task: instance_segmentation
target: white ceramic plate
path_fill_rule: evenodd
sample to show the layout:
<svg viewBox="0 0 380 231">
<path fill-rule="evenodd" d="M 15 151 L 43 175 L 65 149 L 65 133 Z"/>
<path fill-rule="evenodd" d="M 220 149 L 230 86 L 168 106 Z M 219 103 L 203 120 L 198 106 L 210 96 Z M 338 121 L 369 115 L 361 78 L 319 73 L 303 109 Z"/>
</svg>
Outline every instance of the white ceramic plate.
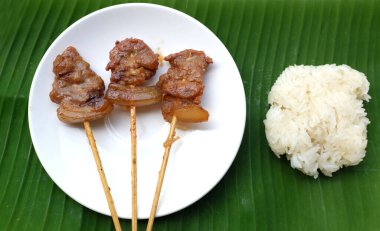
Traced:
<svg viewBox="0 0 380 231">
<path fill-rule="evenodd" d="M 173 144 L 156 216 L 163 216 L 177 211 L 195 202 L 212 189 L 224 175 L 235 158 L 240 145 L 244 129 L 246 113 L 244 91 L 240 75 L 232 57 L 219 39 L 208 29 L 190 16 L 170 8 L 149 4 L 123 4 L 99 10 L 79 20 L 64 31 L 53 43 L 43 57 L 34 76 L 29 99 L 29 123 L 32 140 L 38 157 L 46 171 L 53 180 L 62 190 L 79 203 L 93 210 L 108 215 L 110 214 L 92 154 L 83 127 L 64 124 L 57 119 L 56 112 L 57 105 L 50 101 L 49 94 L 53 80 L 52 65 L 54 58 L 68 46 L 75 46 L 84 59 L 90 63 L 92 69 L 101 76 L 108 86 L 110 73 L 104 70 L 108 60 L 108 54 L 116 40 L 121 40 L 127 37 L 134 37 L 142 39 L 155 51 L 165 55 L 177 52 L 187 48 L 202 50 L 213 59 L 214 63 L 210 65 L 205 78 L 205 91 L 201 105 L 210 112 L 210 117 L 207 123 L 193 125 L 186 131 L 178 130 L 179 140 Z M 130 154 L 129 113 L 116 108 L 109 118 L 91 123 L 108 181 L 118 214 L 122 218 L 131 218 Z M 163 154 L 163 143 L 168 135 L 169 125 L 162 118 L 159 105 L 150 108 L 137 108 L 138 160 L 138 218 L 148 218 Z M 166 71 L 168 64 L 164 64 L 150 83 L 154 84 L 160 75 Z"/>
</svg>

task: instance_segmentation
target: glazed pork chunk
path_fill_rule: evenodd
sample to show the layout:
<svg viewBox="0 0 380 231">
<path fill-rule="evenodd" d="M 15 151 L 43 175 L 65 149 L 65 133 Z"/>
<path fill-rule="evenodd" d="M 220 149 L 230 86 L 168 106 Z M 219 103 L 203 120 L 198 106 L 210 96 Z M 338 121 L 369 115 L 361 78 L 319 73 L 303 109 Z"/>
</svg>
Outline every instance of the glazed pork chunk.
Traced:
<svg viewBox="0 0 380 231">
<path fill-rule="evenodd" d="M 110 52 L 109 56 L 110 60 L 105 70 L 111 70 L 111 82 L 108 87 L 106 98 L 114 104 L 125 106 L 146 106 L 160 102 L 162 98 L 162 94 L 160 90 L 154 86 L 141 86 L 145 81 L 151 79 L 155 74 L 159 64 L 158 59 L 158 55 L 153 52 L 149 46 L 139 39 L 133 38 L 128 38 L 121 41 L 116 41 L 115 46 Z"/>
<path fill-rule="evenodd" d="M 142 40 L 134 38 L 128 38 L 121 41 L 116 41 L 115 46 L 110 52 L 109 56 L 110 60 L 105 70 L 111 70 L 111 83 L 117 83 L 123 85 L 133 85 L 137 86 L 142 84 L 149 79 L 155 74 L 159 64 L 158 59 L 158 55 L 153 52 Z"/>
<path fill-rule="evenodd" d="M 90 69 L 90 65 L 82 58 L 75 48 L 70 46 L 66 48 L 64 52 L 56 57 L 53 63 L 53 70 L 55 77 L 53 84 L 53 88 L 50 94 L 50 99 L 54 102 L 61 105 L 60 106 L 57 111 L 58 118 L 62 121 L 68 123 L 77 123 L 87 121 L 95 120 L 103 117 L 111 112 L 113 108 L 112 104 L 103 98 L 105 86 L 103 81 L 95 72 Z"/>
<path fill-rule="evenodd" d="M 165 60 L 169 62 L 171 66 L 165 74 L 161 75 L 157 85 L 158 88 L 162 90 L 163 94 L 162 113 L 165 120 L 169 122 L 174 115 L 176 115 L 178 120 L 184 122 L 203 122 L 208 120 L 208 112 L 200 106 L 204 88 L 204 75 L 207 69 L 208 65 L 212 63 L 212 59 L 210 57 L 206 56 L 204 52 L 190 49 L 187 49 L 182 51 L 165 57 Z"/>
</svg>

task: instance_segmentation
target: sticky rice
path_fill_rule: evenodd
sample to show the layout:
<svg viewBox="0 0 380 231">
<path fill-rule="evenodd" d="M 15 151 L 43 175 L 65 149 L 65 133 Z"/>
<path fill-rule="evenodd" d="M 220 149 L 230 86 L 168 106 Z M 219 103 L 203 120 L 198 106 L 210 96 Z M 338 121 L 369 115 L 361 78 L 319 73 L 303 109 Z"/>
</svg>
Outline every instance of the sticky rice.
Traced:
<svg viewBox="0 0 380 231">
<path fill-rule="evenodd" d="M 285 155 L 290 162 L 291 166 L 317 179 L 319 171 L 328 176 L 345 166 L 358 165 L 366 155 L 367 137 L 367 126 L 370 122 L 363 106 L 363 101 L 369 101 L 370 97 L 368 93 L 369 83 L 365 75 L 346 65 L 337 66 L 333 64 L 320 66 L 291 66 L 285 69 L 275 82 L 268 96 L 269 110 L 264 121 L 267 141 L 274 154 L 278 156 Z"/>
</svg>

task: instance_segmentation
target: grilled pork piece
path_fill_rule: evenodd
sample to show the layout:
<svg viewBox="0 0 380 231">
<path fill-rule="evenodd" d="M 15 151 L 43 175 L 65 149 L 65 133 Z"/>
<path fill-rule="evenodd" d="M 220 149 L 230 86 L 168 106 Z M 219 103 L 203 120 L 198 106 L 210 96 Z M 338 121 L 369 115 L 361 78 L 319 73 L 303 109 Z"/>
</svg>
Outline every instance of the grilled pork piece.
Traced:
<svg viewBox="0 0 380 231">
<path fill-rule="evenodd" d="M 101 118 L 110 113 L 113 108 L 112 104 L 103 98 L 105 86 L 103 81 L 95 72 L 90 69 L 90 65 L 81 57 L 75 48 L 70 46 L 60 55 L 57 56 L 53 63 L 53 70 L 55 77 L 52 90 L 50 93 L 50 99 L 54 102 L 61 105 L 60 106 L 57 111 L 58 118 L 62 121 L 68 123 L 75 123 L 94 120 Z"/>
<path fill-rule="evenodd" d="M 142 40 L 133 38 L 127 38 L 120 42 L 116 41 L 115 46 L 110 52 L 110 61 L 105 70 L 111 70 L 111 82 L 106 93 L 106 98 L 114 104 L 125 106 L 144 106 L 154 104 L 160 102 L 162 97 L 161 91 L 154 86 L 139 86 L 149 79 L 155 74 L 158 67 L 158 55 L 153 52 Z"/>
<path fill-rule="evenodd" d="M 174 114 L 176 115 L 178 121 L 190 123 L 204 122 L 208 120 L 209 114 L 207 111 L 197 104 L 194 104 L 191 100 L 179 98 L 174 97 L 169 95 L 165 95 L 163 99 L 161 108 L 162 110 L 162 114 L 165 120 L 169 122 L 171 121 Z"/>
<path fill-rule="evenodd" d="M 206 56 L 204 52 L 190 49 L 188 49 L 165 57 L 165 60 L 169 62 L 171 66 L 165 74 L 161 75 L 157 85 L 163 92 L 164 96 L 162 106 L 162 113 L 165 120 L 169 122 L 174 114 L 179 121 L 184 122 L 203 122 L 208 120 L 209 113 L 199 105 L 201 102 L 201 98 L 203 94 L 204 84 L 203 82 L 205 73 L 208 65 L 212 63 L 212 59 L 210 57 Z"/>
<path fill-rule="evenodd" d="M 161 88 L 164 93 L 180 98 L 188 99 L 192 101 L 196 104 L 200 104 L 202 95 L 203 95 L 204 83 L 203 85 L 204 74 L 208 66 L 208 65 L 212 63 L 212 59 L 206 56 L 204 52 L 190 49 L 185 50 L 165 57 L 165 60 L 169 62 L 171 66 L 165 74 L 161 75 L 157 86 Z"/>
<path fill-rule="evenodd" d="M 107 92 L 106 96 L 108 100 L 114 104 L 125 106 L 144 106 L 154 104 L 160 102 L 162 97 L 162 93 L 157 87 L 153 86 L 136 86 L 138 87 L 130 86 L 126 86 L 119 84 L 114 83 L 110 83 Z"/>
<path fill-rule="evenodd" d="M 159 64 L 158 59 L 158 55 L 153 52 L 142 40 L 133 38 L 128 38 L 121 41 L 116 41 L 115 46 L 109 53 L 110 62 L 106 65 L 106 70 L 111 70 L 111 83 L 118 83 L 122 85 L 135 85 L 135 86 L 143 84 L 147 80 L 149 79 L 155 74 Z"/>
</svg>

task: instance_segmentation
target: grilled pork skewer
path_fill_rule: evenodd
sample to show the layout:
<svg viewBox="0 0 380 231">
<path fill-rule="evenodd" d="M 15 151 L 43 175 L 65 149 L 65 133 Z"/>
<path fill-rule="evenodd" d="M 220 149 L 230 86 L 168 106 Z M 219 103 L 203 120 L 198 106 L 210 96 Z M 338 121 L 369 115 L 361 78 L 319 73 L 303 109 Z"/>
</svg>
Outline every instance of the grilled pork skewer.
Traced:
<svg viewBox="0 0 380 231">
<path fill-rule="evenodd" d="M 164 144 L 165 150 L 154 197 L 146 231 L 151 231 L 153 226 L 162 186 L 171 147 L 177 138 L 175 138 L 175 129 L 177 122 L 191 123 L 204 122 L 208 121 L 209 113 L 199 105 L 202 97 L 204 88 L 203 79 L 208 65 L 212 63 L 212 59 L 206 56 L 204 52 L 190 49 L 188 49 L 165 57 L 165 60 L 169 62 L 171 66 L 165 74 L 161 75 L 157 84 L 158 88 L 162 90 L 163 94 L 163 102 L 161 107 L 163 116 L 167 123 L 171 121 L 169 134 L 167 139 Z"/>
<path fill-rule="evenodd" d="M 91 147 L 94 158 L 104 191 L 114 224 L 116 230 L 121 231 L 121 228 L 118 217 L 102 165 L 101 161 L 92 132 L 90 125 L 90 121 L 102 118 L 112 112 L 113 107 L 110 102 L 103 98 L 105 86 L 103 81 L 95 72 L 90 69 L 90 65 L 82 58 L 74 47 L 67 47 L 62 54 L 57 56 L 53 63 L 53 70 L 55 77 L 52 90 L 50 93 L 50 99 L 54 102 L 58 104 L 57 115 L 62 122 L 69 123 L 83 123 L 89 143 Z"/>
<path fill-rule="evenodd" d="M 113 103 L 124 106 L 130 106 L 130 121 L 131 143 L 131 150 L 132 204 L 132 231 L 137 231 L 137 161 L 136 148 L 137 144 L 136 137 L 136 106 L 144 106 L 160 102 L 162 96 L 160 91 L 155 86 L 147 87 L 139 86 L 149 79 L 155 74 L 158 67 L 158 55 L 153 52 L 142 40 L 133 38 L 128 38 L 121 41 L 116 41 L 115 46 L 109 53 L 110 61 L 105 70 L 111 70 L 111 81 L 105 97 Z"/>
</svg>

